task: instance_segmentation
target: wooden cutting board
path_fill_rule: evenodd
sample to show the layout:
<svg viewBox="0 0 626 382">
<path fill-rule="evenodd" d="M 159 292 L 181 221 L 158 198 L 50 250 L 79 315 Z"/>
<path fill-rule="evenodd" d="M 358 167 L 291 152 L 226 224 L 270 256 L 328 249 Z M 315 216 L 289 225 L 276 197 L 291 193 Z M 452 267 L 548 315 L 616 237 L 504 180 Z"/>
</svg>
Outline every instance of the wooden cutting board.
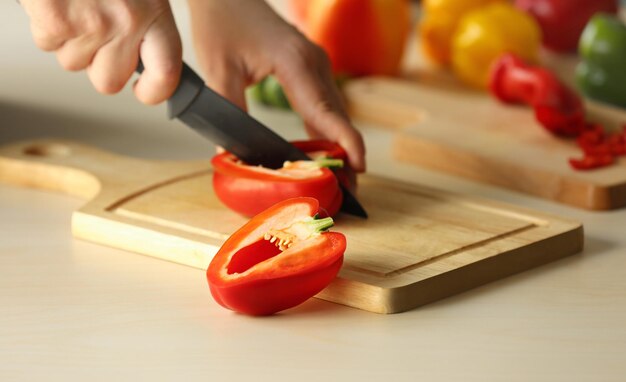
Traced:
<svg viewBox="0 0 626 382">
<path fill-rule="evenodd" d="M 501 104 L 487 94 L 463 87 L 450 74 L 430 68 L 421 68 L 402 78 L 366 78 L 349 82 L 345 87 L 345 92 L 353 117 L 367 122 L 398 129 L 394 144 L 394 154 L 397 159 L 428 168 L 503 187 L 590 210 L 608 210 L 626 206 L 626 158 L 620 158 L 617 165 L 592 171 L 576 171 L 569 166 L 568 159 L 583 156 L 574 141 L 554 137 L 537 123 L 531 108 Z M 588 120 L 602 123 L 608 128 L 617 129 L 626 123 L 626 110 L 587 101 Z M 549 57 L 545 60 L 562 75 L 571 84 L 575 60 Z"/>
<path fill-rule="evenodd" d="M 378 313 L 400 312 L 580 251 L 583 245 L 583 230 L 580 223 L 514 207 L 372 176 L 362 176 L 358 196 L 370 215 L 370 219 L 364 220 L 344 215 L 337 216 L 335 229 L 347 235 L 348 245 L 344 265 L 337 280 L 316 297 Z M 123 157 L 70 142 L 45 140 L 36 142 L 24 142 L 0 148 L 0 181 L 18 185 L 59 191 L 85 198 L 89 201 L 72 216 L 73 234 L 79 238 L 198 268 L 204 270 L 224 240 L 246 220 L 224 208 L 211 190 L 211 171 L 208 161 L 186 162 L 156 162 Z"/>
</svg>

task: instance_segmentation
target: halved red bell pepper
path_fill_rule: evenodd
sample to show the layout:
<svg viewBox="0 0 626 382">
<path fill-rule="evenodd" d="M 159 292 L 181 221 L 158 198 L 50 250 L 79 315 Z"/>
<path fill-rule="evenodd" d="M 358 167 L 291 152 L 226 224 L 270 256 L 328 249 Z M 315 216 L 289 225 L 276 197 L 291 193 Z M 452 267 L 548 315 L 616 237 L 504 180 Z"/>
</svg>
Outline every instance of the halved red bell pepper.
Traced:
<svg viewBox="0 0 626 382">
<path fill-rule="evenodd" d="M 346 242 L 345 236 L 340 233 L 324 231 L 333 224 L 332 218 L 315 219 L 320 205 L 315 199 L 303 197 L 286 200 L 271 207 L 253 218 L 230 237 L 223 245 L 213 259 L 207 270 L 207 278 L 213 298 L 221 305 L 237 312 L 253 315 L 268 315 L 298 305 L 321 291 L 335 278 L 342 265 Z"/>
<path fill-rule="evenodd" d="M 295 197 L 305 196 L 312 197 L 318 200 L 324 216 L 333 216 L 338 212 L 343 199 L 337 178 L 330 169 L 322 166 L 328 164 L 337 165 L 346 159 L 346 153 L 339 145 L 326 141 L 297 141 L 292 143 L 310 156 L 332 158 L 340 161 L 310 161 L 288 162 L 282 169 L 274 170 L 256 166 L 250 166 L 238 160 L 233 154 L 226 152 L 215 156 L 211 161 L 214 169 L 213 180 L 213 188 L 219 199 L 229 208 L 246 216 L 252 216 L 283 200 Z M 339 172 L 339 176 L 348 182 L 350 171 L 346 169 Z"/>
<path fill-rule="evenodd" d="M 335 174 L 340 184 L 354 192 L 357 183 L 356 174 L 348 164 L 348 159 L 347 152 L 337 143 L 321 139 L 316 140 L 291 141 L 295 146 L 309 155 L 312 159 L 317 160 L 321 158 L 329 158 L 342 160 L 344 164 L 343 166 L 332 167 L 331 169 Z"/>
</svg>

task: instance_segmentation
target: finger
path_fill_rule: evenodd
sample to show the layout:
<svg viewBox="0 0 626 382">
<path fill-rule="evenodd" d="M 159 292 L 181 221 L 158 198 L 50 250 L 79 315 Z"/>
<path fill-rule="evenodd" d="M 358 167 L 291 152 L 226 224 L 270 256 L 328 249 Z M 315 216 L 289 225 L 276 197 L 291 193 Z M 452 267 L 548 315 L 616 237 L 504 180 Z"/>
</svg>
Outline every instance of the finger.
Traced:
<svg viewBox="0 0 626 382">
<path fill-rule="evenodd" d="M 204 60 L 203 71 L 205 74 L 205 81 L 206 85 L 239 107 L 243 110 L 247 110 L 247 106 L 245 96 L 245 91 L 247 84 L 246 77 L 243 71 L 237 65 L 221 62 Z"/>
<path fill-rule="evenodd" d="M 351 167 L 358 172 L 365 172 L 365 146 L 361 135 L 350 122 L 344 109 L 339 92 L 332 78 L 327 60 L 317 52 L 314 57 L 292 59 L 289 65 L 285 65 L 284 70 L 276 70 L 276 75 L 284 87 L 291 104 L 302 117 L 310 133 L 316 136 L 325 138 L 338 143 L 346 150 Z"/>
<path fill-rule="evenodd" d="M 36 1 L 23 1 L 22 6 L 30 19 L 30 27 L 32 36 L 36 46 L 45 51 L 54 51 L 58 49 L 68 40 L 77 35 L 68 16 L 58 5 L 51 2 L 41 3 L 36 4 Z"/>
<path fill-rule="evenodd" d="M 203 1 L 190 1 L 190 6 L 193 11 L 191 15 L 191 23 L 194 47 L 196 52 L 199 65 L 206 85 L 242 109 L 247 110 L 245 95 L 245 90 L 249 83 L 249 79 L 243 63 L 243 55 L 253 50 L 239 45 L 234 46 L 228 43 L 248 40 L 239 36 L 234 40 L 230 37 L 240 32 L 238 24 L 222 20 L 216 20 L 212 23 L 207 23 L 207 14 L 221 14 L 221 10 L 230 6 L 223 5 L 219 2 Z M 257 60 L 254 65 L 262 65 Z M 219 33 L 214 32 L 219 28 Z"/>
<path fill-rule="evenodd" d="M 87 69 L 87 73 L 95 89 L 99 92 L 105 94 L 113 94 L 121 91 L 132 75 L 137 64 L 138 60 L 138 42 L 121 39 L 114 39 L 104 45 L 96 52 Z"/>
<path fill-rule="evenodd" d="M 31 25 L 31 35 L 33 36 L 33 40 L 36 46 L 40 49 L 44 51 L 50 52 L 55 51 L 61 47 L 62 47 L 66 40 L 71 37 L 69 33 L 57 34 L 53 34 L 42 28 L 37 25 Z"/>
<path fill-rule="evenodd" d="M 107 42 L 103 37 L 103 35 L 83 35 L 67 41 L 60 47 L 56 50 L 57 59 L 61 65 L 65 70 L 74 71 L 82 70 L 88 67 L 91 63 L 97 51 Z"/>
<path fill-rule="evenodd" d="M 156 20 L 147 31 L 141 44 L 139 52 L 144 66 L 144 70 L 134 86 L 135 95 L 140 101 L 146 104 L 156 104 L 166 100 L 174 93 L 179 82 L 182 68 L 182 49 L 181 40 L 171 12 L 167 12 Z"/>
</svg>

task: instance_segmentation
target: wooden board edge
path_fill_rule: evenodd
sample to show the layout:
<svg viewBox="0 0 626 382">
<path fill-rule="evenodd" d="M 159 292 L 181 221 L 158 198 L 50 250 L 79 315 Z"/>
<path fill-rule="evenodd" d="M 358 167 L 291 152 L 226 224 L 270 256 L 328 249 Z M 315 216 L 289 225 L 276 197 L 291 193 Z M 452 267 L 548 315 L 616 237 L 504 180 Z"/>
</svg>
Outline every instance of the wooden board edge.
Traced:
<svg viewBox="0 0 626 382">
<path fill-rule="evenodd" d="M 327 301 L 346 306 L 370 312 L 382 314 L 388 313 L 390 307 L 387 305 L 390 300 L 387 295 L 387 289 L 381 287 L 352 280 L 341 277 L 337 277 L 332 283 L 314 297 Z"/>
<path fill-rule="evenodd" d="M 578 227 L 546 239 L 493 256 L 484 259 L 428 279 L 407 285 L 386 290 L 386 297 L 384 303 L 385 309 L 384 313 L 392 314 L 407 311 L 475 288 L 482 285 L 537 267 L 581 252 L 584 246 L 584 228 L 580 224 Z M 566 244 L 558 251 L 554 251 L 553 241 L 560 241 Z"/>
<path fill-rule="evenodd" d="M 626 184 L 607 186 L 597 184 L 587 183 L 566 177 L 561 178 L 556 174 L 540 169 L 528 169 L 517 164 L 504 161 L 495 161 L 475 153 L 471 153 L 459 148 L 454 150 L 436 142 L 398 134 L 394 139 L 392 152 L 395 159 L 407 163 L 434 170 L 501 187 L 592 211 L 603 211 L 621 208 L 626 206 Z M 523 176 L 526 171 L 533 171 L 533 178 Z M 463 163 L 463 166 L 457 166 L 449 165 L 450 162 Z M 441 155 L 446 155 L 447 161 L 437 160 Z M 405 153 L 421 152 L 419 157 Z M 487 162 L 491 171 L 484 171 L 484 166 Z M 532 184 L 529 179 L 542 179 Z"/>
<path fill-rule="evenodd" d="M 368 284 L 346 278 L 349 274 L 344 273 L 315 297 L 342 305 L 380 314 L 390 314 L 403 312 L 508 276 L 580 252 L 583 245 L 583 229 L 580 224 L 578 227 L 527 246 L 518 248 L 421 281 L 397 287 L 387 288 Z M 219 246 L 200 241 L 196 239 L 180 237 L 180 232 L 169 234 L 146 227 L 140 226 L 108 217 L 101 217 L 87 214 L 76 211 L 72 219 L 73 234 L 78 238 L 110 247 L 124 250 L 199 269 L 204 271 Z M 550 249 L 554 249 L 553 240 L 562 240 L 568 244 L 560 251 L 551 253 Z M 179 256 L 182 247 L 185 255 Z M 188 253 L 195 253 L 193 257 L 189 257 Z"/>
<path fill-rule="evenodd" d="M 72 214 L 72 233 L 77 238 L 114 248 L 124 250 L 159 259 L 199 269 L 206 270 L 211 260 L 221 246 L 220 242 L 210 243 L 208 239 L 203 240 L 199 235 L 189 234 L 175 230 L 162 229 L 158 230 L 149 225 L 109 213 L 104 216 L 96 215 L 79 210 Z"/>
</svg>

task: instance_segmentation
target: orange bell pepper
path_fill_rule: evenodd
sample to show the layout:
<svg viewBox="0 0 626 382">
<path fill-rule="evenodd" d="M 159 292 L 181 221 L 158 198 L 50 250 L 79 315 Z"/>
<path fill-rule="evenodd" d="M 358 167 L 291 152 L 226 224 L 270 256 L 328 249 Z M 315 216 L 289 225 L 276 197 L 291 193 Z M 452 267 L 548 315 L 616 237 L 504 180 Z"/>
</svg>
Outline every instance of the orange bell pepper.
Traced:
<svg viewBox="0 0 626 382">
<path fill-rule="evenodd" d="M 431 61 L 443 66 L 449 65 L 451 61 L 452 42 L 454 33 L 460 21 L 464 15 L 471 11 L 485 6 L 492 3 L 506 1 L 504 0 L 424 0 L 422 4 L 422 8 L 425 14 L 421 21 L 417 30 L 418 34 L 418 41 L 420 41 L 423 52 Z"/>
<path fill-rule="evenodd" d="M 329 57 L 335 73 L 354 76 L 371 75 L 392 75 L 398 72 L 406 42 L 410 29 L 410 6 L 408 0 L 293 0 L 299 3 L 308 1 L 308 6 L 305 10 L 300 3 L 296 8 L 300 16 L 305 15 L 306 21 L 302 24 L 306 35 L 325 50 Z"/>
</svg>

